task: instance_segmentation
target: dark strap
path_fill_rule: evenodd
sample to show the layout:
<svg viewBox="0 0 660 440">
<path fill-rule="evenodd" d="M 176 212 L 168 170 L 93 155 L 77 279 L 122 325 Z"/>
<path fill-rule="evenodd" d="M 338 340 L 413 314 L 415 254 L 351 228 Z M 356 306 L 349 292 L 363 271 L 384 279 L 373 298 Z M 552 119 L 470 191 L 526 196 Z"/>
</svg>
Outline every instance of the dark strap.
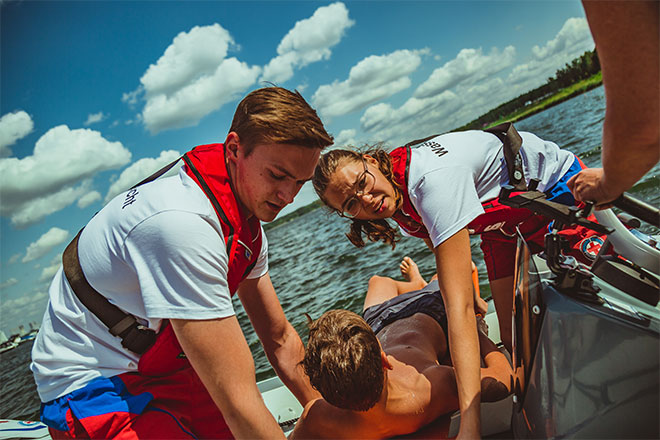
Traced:
<svg viewBox="0 0 660 440">
<path fill-rule="evenodd" d="M 511 122 L 506 122 L 485 130 L 483 130 L 495 135 L 500 139 L 503 144 L 504 157 L 506 162 L 509 179 L 509 184 L 514 187 L 516 191 L 527 191 L 527 187 L 522 166 L 522 157 L 520 153 L 520 149 L 522 145 L 522 138 Z"/>
<path fill-rule="evenodd" d="M 110 302 L 90 285 L 86 279 L 80 265 L 78 254 L 78 242 L 82 229 L 66 248 L 62 257 L 64 273 L 73 291 L 83 305 L 102 321 L 112 335 L 122 338 L 122 346 L 137 354 L 143 354 L 155 341 L 157 336 L 156 332 L 143 326 L 131 315 L 126 313 Z"/>
<path fill-rule="evenodd" d="M 157 336 L 155 331 L 139 324 L 135 317 L 121 310 L 91 286 L 86 279 L 80 265 L 78 253 L 78 242 L 82 229 L 65 249 L 62 259 L 64 273 L 74 293 L 85 307 L 93 313 L 108 329 L 111 334 L 122 339 L 122 346 L 137 354 L 143 354 L 155 343 Z M 181 159 L 180 157 L 154 173 L 130 189 L 132 189 L 156 179 L 171 169 L 180 159 Z"/>
<path fill-rule="evenodd" d="M 172 168 L 183 156 L 181 156 L 169 164 L 168 164 L 140 182 L 129 189 L 133 189 L 144 184 L 152 181 L 156 179 L 164 174 Z"/>
</svg>

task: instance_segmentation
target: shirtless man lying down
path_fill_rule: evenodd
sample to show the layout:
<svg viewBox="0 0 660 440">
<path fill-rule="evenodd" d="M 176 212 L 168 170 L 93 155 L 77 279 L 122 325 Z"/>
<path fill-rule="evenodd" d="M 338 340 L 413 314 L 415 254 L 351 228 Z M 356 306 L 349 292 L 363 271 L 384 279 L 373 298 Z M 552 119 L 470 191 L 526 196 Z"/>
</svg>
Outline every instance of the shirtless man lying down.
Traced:
<svg viewBox="0 0 660 440">
<path fill-rule="evenodd" d="M 312 384 L 324 397 L 308 402 L 291 436 L 295 439 L 318 438 L 385 438 L 414 432 L 443 415 L 458 410 L 458 397 L 454 370 L 448 358 L 447 324 L 442 298 L 435 279 L 429 285 L 422 279 L 416 264 L 406 256 L 399 267 L 408 281 L 404 282 L 374 275 L 370 280 L 363 311 L 364 319 L 355 313 L 344 310 L 328 311 L 310 325 L 309 339 L 303 364 Z M 484 367 L 481 369 L 482 401 L 498 400 L 509 395 L 511 369 L 507 359 L 480 330 L 480 351 Z"/>
</svg>

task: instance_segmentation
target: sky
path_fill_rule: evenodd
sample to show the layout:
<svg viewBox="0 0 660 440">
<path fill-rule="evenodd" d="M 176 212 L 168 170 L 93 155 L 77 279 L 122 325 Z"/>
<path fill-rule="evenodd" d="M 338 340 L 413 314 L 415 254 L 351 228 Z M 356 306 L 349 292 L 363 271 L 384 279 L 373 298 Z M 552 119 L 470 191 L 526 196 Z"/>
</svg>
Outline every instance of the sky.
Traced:
<svg viewBox="0 0 660 440">
<path fill-rule="evenodd" d="M 298 90 L 317 111 L 337 146 L 383 143 L 392 147 L 460 126 L 502 103 L 544 83 L 557 69 L 594 46 L 580 1 L 346 1 L 342 2 L 284 1 L 0 1 L 0 329 L 9 335 L 21 324 L 40 322 L 47 303 L 48 284 L 60 265 L 62 251 L 77 232 L 107 201 L 196 145 L 224 142 L 237 103 L 250 91 L 271 84 Z M 280 216 L 317 199 L 309 184 L 305 185 L 292 205 L 284 209 Z"/>
</svg>

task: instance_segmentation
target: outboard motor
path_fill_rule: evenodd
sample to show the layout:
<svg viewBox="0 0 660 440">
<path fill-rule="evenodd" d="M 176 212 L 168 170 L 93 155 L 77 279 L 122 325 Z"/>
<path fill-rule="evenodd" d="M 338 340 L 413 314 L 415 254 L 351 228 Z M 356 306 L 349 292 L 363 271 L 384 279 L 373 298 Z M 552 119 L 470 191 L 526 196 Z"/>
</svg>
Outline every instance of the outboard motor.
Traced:
<svg viewBox="0 0 660 440">
<path fill-rule="evenodd" d="M 660 438 L 660 310 L 658 306 L 658 273 L 652 264 L 659 261 L 658 250 L 651 240 L 644 242 L 632 233 L 609 210 L 597 215 L 600 224 L 591 224 L 595 230 L 608 232 L 608 239 L 591 268 L 561 254 L 561 243 L 557 243 L 558 234 L 548 233 L 544 255 L 532 255 L 523 239 L 519 236 L 515 281 L 513 353 L 514 381 L 514 408 L 512 416 L 512 430 L 515 438 Z M 515 206 L 528 208 L 555 219 L 555 223 L 588 225 L 588 210 L 554 206 L 536 191 L 512 197 L 508 200 Z"/>
</svg>

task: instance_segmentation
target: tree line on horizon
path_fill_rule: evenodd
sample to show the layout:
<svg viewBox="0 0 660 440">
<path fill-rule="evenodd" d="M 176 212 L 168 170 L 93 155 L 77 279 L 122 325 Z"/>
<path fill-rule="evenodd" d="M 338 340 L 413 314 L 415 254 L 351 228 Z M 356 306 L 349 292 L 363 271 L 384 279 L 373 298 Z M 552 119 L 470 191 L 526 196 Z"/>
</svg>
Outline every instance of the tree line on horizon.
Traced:
<svg viewBox="0 0 660 440">
<path fill-rule="evenodd" d="M 564 67 L 557 70 L 554 77 L 549 77 L 545 84 L 521 95 L 491 110 L 478 118 L 455 130 L 460 131 L 474 129 L 482 129 L 491 123 L 507 116 L 519 109 L 537 102 L 575 83 L 588 78 L 601 71 L 601 68 L 596 49 L 584 52 L 581 56 L 574 59 L 569 63 L 566 63 Z"/>
</svg>

